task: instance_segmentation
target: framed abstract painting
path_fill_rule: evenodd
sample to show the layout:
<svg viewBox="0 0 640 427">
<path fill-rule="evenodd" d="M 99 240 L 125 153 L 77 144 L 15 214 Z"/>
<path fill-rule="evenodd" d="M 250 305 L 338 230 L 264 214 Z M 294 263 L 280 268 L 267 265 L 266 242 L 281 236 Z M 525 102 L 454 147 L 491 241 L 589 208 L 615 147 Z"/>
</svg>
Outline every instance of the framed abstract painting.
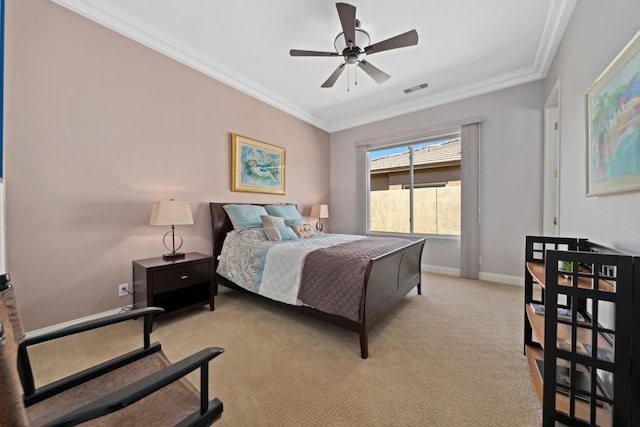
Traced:
<svg viewBox="0 0 640 427">
<path fill-rule="evenodd" d="M 285 179 L 286 149 L 235 134 L 232 134 L 232 165 L 231 191 L 278 194 L 285 195 Z"/>
<path fill-rule="evenodd" d="M 587 175 L 587 185 L 586 192 L 588 196 L 606 195 L 640 190 L 640 31 L 596 80 L 586 95 Z"/>
</svg>

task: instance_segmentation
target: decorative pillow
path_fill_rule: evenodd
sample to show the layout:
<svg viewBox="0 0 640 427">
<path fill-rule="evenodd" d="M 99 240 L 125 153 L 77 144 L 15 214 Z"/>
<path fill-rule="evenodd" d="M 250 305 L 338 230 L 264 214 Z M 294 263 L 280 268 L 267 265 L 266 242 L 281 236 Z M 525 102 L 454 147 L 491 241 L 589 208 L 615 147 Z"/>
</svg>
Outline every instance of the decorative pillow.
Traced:
<svg viewBox="0 0 640 427">
<path fill-rule="evenodd" d="M 263 229 L 264 233 L 269 241 L 277 241 L 281 240 L 281 236 L 276 227 L 264 227 Z"/>
<path fill-rule="evenodd" d="M 284 227 L 279 227 L 277 228 L 280 233 L 282 240 L 293 240 L 298 239 L 298 237 L 291 227 L 290 227 L 282 226 Z"/>
<path fill-rule="evenodd" d="M 295 232 L 290 227 L 283 226 L 279 227 L 264 227 L 264 233 L 270 241 L 293 240 L 298 238 Z"/>
<path fill-rule="evenodd" d="M 299 238 L 304 238 L 311 237 L 315 236 L 315 232 L 309 224 L 298 224 L 296 225 L 292 225 L 291 227 L 295 233 L 298 237 Z"/>
<path fill-rule="evenodd" d="M 264 207 L 256 205 L 229 204 L 223 206 L 233 225 L 235 230 L 240 230 L 251 227 L 262 227 L 261 215 L 268 215 L 268 214 Z"/>
<path fill-rule="evenodd" d="M 306 223 L 297 208 L 295 204 L 274 204 L 270 205 L 266 205 L 265 208 L 269 214 L 269 215 L 281 217 L 285 219 L 285 221 L 293 221 L 298 224 L 306 224 Z"/>
<path fill-rule="evenodd" d="M 275 216 L 263 215 L 262 214 L 261 219 L 262 223 L 264 227 L 283 227 L 285 226 L 285 222 L 283 218 Z"/>
</svg>

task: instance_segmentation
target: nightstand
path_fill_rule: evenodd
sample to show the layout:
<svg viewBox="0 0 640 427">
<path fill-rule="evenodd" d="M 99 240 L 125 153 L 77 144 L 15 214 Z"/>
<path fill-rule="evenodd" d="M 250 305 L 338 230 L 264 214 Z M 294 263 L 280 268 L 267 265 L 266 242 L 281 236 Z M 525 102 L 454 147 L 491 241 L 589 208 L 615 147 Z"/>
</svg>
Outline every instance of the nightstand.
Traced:
<svg viewBox="0 0 640 427">
<path fill-rule="evenodd" d="M 214 311 L 215 281 L 214 277 L 215 269 L 213 256 L 195 253 L 186 253 L 185 258 L 167 261 L 160 257 L 133 261 L 133 281 L 134 287 L 133 301 L 134 307 L 156 306 L 164 308 L 165 312 L 155 316 L 162 317 L 179 314 L 191 308 L 209 304 L 210 310 Z"/>
</svg>

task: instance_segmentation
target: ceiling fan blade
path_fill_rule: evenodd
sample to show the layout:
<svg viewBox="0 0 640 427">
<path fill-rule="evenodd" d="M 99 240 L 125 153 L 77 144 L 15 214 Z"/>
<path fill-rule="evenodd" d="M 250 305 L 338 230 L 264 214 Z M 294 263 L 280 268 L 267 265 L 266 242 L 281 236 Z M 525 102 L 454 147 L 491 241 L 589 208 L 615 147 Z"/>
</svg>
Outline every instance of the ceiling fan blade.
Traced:
<svg viewBox="0 0 640 427">
<path fill-rule="evenodd" d="M 355 46 L 356 41 L 355 39 L 356 17 L 356 7 L 349 4 L 343 3 L 336 3 L 336 7 L 338 12 L 344 35 L 346 45 L 350 47 Z"/>
<path fill-rule="evenodd" d="M 358 66 L 374 80 L 379 84 L 381 84 L 388 80 L 391 76 L 385 73 L 365 60 L 361 60 L 358 64 Z"/>
<path fill-rule="evenodd" d="M 323 88 L 328 88 L 333 87 L 333 86 L 337 80 L 344 70 L 346 63 L 342 63 L 331 75 L 321 86 Z"/>
<path fill-rule="evenodd" d="M 365 47 L 364 50 L 366 54 L 371 54 L 393 49 L 405 47 L 415 45 L 418 43 L 418 35 L 415 29 L 407 32 L 369 46 Z"/>
<path fill-rule="evenodd" d="M 335 52 L 310 51 L 306 50 L 301 50 L 291 49 L 290 52 L 290 56 L 341 56 L 341 55 Z"/>
</svg>

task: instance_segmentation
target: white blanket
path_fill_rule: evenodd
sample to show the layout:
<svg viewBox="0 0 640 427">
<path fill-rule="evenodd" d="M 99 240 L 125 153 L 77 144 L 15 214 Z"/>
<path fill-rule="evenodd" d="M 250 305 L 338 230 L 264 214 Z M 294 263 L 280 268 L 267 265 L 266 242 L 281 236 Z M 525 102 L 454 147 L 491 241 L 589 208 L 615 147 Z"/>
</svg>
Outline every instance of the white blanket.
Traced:
<svg viewBox="0 0 640 427">
<path fill-rule="evenodd" d="M 299 290 L 303 265 L 306 255 L 315 250 L 361 239 L 365 236 L 329 234 L 324 236 L 285 242 L 265 248 L 264 260 L 261 279 L 256 281 L 256 291 L 263 296 L 292 305 L 301 305 L 297 298 Z"/>
</svg>

